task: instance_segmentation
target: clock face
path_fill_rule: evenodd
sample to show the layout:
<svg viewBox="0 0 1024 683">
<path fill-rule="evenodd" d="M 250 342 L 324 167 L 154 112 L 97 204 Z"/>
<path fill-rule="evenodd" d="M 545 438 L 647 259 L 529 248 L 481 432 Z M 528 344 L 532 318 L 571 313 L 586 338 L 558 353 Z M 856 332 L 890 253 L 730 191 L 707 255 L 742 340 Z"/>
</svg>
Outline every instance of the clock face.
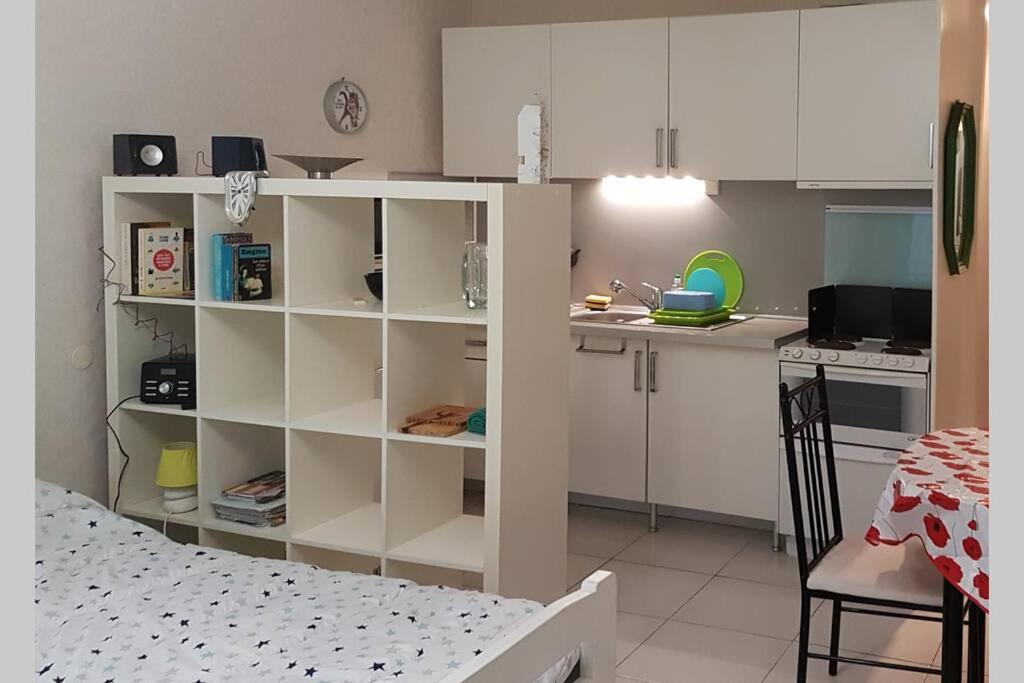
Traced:
<svg viewBox="0 0 1024 683">
<path fill-rule="evenodd" d="M 368 109 L 366 98 L 360 87 L 353 83 L 345 80 L 340 80 L 330 85 L 325 92 L 323 105 L 325 117 L 330 126 L 336 131 L 342 133 L 350 133 L 359 129 L 364 123 L 367 117 Z"/>
</svg>

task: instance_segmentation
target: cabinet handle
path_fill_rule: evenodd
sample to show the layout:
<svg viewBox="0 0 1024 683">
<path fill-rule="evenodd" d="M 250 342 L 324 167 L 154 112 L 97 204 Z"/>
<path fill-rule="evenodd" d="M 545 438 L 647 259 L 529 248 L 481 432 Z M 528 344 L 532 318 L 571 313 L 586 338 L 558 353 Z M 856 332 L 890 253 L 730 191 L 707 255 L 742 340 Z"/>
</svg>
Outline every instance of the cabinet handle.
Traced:
<svg viewBox="0 0 1024 683">
<path fill-rule="evenodd" d="M 660 169 L 663 165 L 663 151 L 662 153 L 663 146 L 662 142 L 663 142 L 664 128 L 656 128 L 656 167 Z"/>
<path fill-rule="evenodd" d="M 929 124 L 929 160 L 928 162 L 929 168 L 934 168 L 934 163 L 935 150 L 934 137 L 936 125 L 934 122 Z"/>
<path fill-rule="evenodd" d="M 642 390 L 641 361 L 642 355 L 642 350 L 636 350 L 634 360 L 634 391 L 638 392 Z"/>
<path fill-rule="evenodd" d="M 620 349 L 596 349 L 586 348 L 585 345 L 586 337 L 580 337 L 580 342 L 575 350 L 576 352 L 597 354 L 623 355 L 627 347 L 627 341 L 624 337 L 621 341 L 621 345 Z"/>
<path fill-rule="evenodd" d="M 676 128 L 671 128 L 669 132 L 669 150 L 668 154 L 669 158 L 669 166 L 672 168 L 677 168 L 677 163 L 676 144 L 678 129 Z"/>
<path fill-rule="evenodd" d="M 649 354 L 648 375 L 649 392 L 654 393 L 658 392 L 657 385 L 657 363 L 658 351 L 651 351 Z"/>
</svg>

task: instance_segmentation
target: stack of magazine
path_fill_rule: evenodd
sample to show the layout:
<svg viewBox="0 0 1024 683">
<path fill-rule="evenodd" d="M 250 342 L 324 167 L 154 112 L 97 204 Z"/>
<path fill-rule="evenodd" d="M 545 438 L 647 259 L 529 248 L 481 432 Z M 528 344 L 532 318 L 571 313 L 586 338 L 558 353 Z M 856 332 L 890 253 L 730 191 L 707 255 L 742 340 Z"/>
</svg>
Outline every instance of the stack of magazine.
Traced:
<svg viewBox="0 0 1024 683">
<path fill-rule="evenodd" d="M 275 470 L 223 490 L 221 497 L 212 503 L 217 518 L 258 527 L 277 526 L 284 523 L 286 510 L 285 491 L 285 472 Z"/>
</svg>

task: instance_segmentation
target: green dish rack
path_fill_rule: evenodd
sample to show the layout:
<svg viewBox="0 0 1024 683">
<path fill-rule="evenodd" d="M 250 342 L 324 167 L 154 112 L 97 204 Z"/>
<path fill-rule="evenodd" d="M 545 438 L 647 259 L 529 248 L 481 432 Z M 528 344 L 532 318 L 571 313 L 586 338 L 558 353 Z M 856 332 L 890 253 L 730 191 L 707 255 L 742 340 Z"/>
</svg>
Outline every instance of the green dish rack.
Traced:
<svg viewBox="0 0 1024 683">
<path fill-rule="evenodd" d="M 657 324 L 697 327 L 704 327 L 728 320 L 731 315 L 736 312 L 734 308 L 724 307 L 719 308 L 697 314 L 690 312 L 659 309 L 649 314 L 648 317 Z"/>
</svg>

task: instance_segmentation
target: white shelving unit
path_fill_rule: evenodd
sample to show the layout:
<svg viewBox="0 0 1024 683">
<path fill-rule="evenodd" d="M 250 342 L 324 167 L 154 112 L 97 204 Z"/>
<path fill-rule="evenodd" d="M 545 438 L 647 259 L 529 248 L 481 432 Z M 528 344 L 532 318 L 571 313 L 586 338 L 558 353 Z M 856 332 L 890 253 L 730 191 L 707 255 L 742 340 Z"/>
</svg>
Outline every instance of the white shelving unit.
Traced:
<svg viewBox="0 0 1024 683">
<path fill-rule="evenodd" d="M 162 523 L 161 490 L 152 482 L 162 444 L 180 439 L 198 442 L 200 509 L 170 518 L 172 524 L 195 528 L 199 543 L 260 556 L 284 557 L 334 569 L 371 572 L 549 601 L 564 593 L 568 432 L 568 378 L 563 349 L 568 332 L 569 187 L 485 183 L 260 179 L 255 212 L 243 229 L 272 246 L 274 299 L 261 302 L 212 301 L 207 246 L 213 233 L 237 230 L 223 214 L 223 181 L 216 178 L 103 178 L 105 246 L 109 254 L 118 255 L 122 221 L 166 220 L 196 229 L 196 299 L 121 297 L 197 354 L 198 406 L 193 411 L 128 401 L 111 418 L 131 459 L 122 484 L 119 512 Z M 464 433 L 444 439 L 399 432 L 404 416 L 440 403 L 462 404 L 479 399 L 480 387 L 469 388 L 465 370 L 466 339 L 486 340 L 487 436 Z M 117 293 L 108 287 L 106 308 L 108 408 L 138 392 L 140 363 L 168 352 L 114 302 Z M 286 525 L 261 530 L 216 519 L 211 504 L 223 488 L 270 469 L 284 469 L 288 482 Z M 460 268 L 464 242 L 473 238 L 473 215 L 484 215 L 489 246 L 488 309 L 468 310 L 461 298 Z M 464 513 L 464 453 L 481 454 L 485 461 L 483 515 Z M 374 199 L 383 200 L 384 302 L 374 300 L 362 276 L 373 269 Z M 108 452 L 112 501 L 123 459 L 112 438 Z"/>
</svg>

